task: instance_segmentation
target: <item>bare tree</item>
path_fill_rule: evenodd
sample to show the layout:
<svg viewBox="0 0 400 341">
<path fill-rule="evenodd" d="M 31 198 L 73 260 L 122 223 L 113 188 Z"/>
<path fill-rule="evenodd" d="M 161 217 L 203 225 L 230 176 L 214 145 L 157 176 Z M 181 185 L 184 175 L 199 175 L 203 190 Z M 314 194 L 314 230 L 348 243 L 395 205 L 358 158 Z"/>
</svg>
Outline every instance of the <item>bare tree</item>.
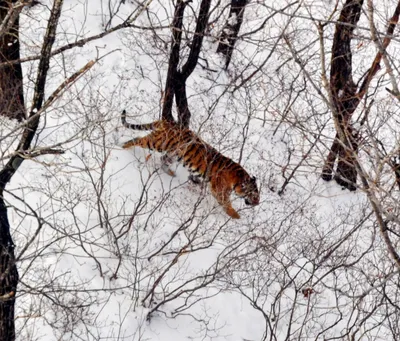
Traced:
<svg viewBox="0 0 400 341">
<path fill-rule="evenodd" d="M 387 36 L 384 41 L 371 66 L 362 78 L 356 83 L 361 85 L 359 87 L 353 82 L 352 68 L 352 55 L 351 42 L 354 30 L 357 26 L 362 9 L 363 1 L 347 1 L 344 5 L 336 27 L 332 50 L 329 92 L 332 103 L 333 117 L 337 131 L 337 134 L 326 159 L 322 175 L 322 178 L 329 181 L 332 177 L 333 165 L 337 157 L 339 158 L 335 178 L 337 183 L 351 190 L 356 190 L 357 170 L 356 161 L 354 158 L 358 150 L 358 132 L 352 127 L 351 118 L 363 98 L 366 94 L 373 78 L 380 68 L 380 62 L 387 48 L 391 41 L 391 37 L 398 22 L 400 11 L 400 2 L 396 7 L 395 12 L 389 22 L 387 30 Z M 361 127 L 367 118 L 368 112 L 367 110 L 360 123 Z"/>
<path fill-rule="evenodd" d="M 210 0 L 203 0 L 200 4 L 200 8 L 193 37 L 191 42 L 187 42 L 187 45 L 190 46 L 186 62 L 178 69 L 180 61 L 183 22 L 185 9 L 189 2 L 180 0 L 176 2 L 174 16 L 172 24 L 172 42 L 169 60 L 168 73 L 164 92 L 162 118 L 168 120 L 173 120 L 172 111 L 173 100 L 175 95 L 176 104 L 178 112 L 178 122 L 184 126 L 188 126 L 190 121 L 191 114 L 189 108 L 186 91 L 186 82 L 188 78 L 192 73 L 197 65 L 205 32 L 207 27 L 211 2 Z"/>
</svg>

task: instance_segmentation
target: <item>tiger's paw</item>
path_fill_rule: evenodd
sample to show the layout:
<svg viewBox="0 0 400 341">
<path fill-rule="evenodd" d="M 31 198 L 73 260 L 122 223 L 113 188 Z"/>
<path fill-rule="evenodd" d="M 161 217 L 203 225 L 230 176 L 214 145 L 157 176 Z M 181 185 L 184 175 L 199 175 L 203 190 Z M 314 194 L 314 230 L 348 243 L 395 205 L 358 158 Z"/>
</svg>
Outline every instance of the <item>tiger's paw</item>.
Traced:
<svg viewBox="0 0 400 341">
<path fill-rule="evenodd" d="M 240 219 L 240 216 L 236 210 L 235 210 L 231 207 L 226 209 L 226 213 L 233 219 Z"/>
<path fill-rule="evenodd" d="M 176 175 L 177 174 L 173 171 L 169 169 L 167 172 L 167 174 L 171 176 L 171 177 L 175 177 Z"/>
<path fill-rule="evenodd" d="M 188 176 L 188 180 L 194 184 L 197 185 L 201 185 L 203 182 L 201 178 L 200 177 L 200 176 L 195 175 L 191 174 Z"/>
<path fill-rule="evenodd" d="M 167 165 L 162 165 L 162 170 L 172 177 L 175 177 L 176 175 L 176 173 L 170 169 Z"/>
</svg>

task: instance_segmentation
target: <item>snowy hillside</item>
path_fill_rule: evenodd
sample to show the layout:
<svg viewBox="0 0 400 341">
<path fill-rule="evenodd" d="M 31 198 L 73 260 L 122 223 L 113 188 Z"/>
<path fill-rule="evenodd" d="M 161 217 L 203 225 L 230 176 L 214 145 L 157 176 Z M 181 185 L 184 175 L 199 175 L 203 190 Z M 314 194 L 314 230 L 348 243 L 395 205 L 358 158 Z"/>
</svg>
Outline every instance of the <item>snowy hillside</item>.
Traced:
<svg viewBox="0 0 400 341">
<path fill-rule="evenodd" d="M 233 205 L 242 219 L 230 219 L 206 187 L 188 181 L 189 172 L 178 163 L 174 163 L 175 178 L 163 172 L 161 154 L 139 148 L 121 149 L 123 142 L 146 133 L 123 128 L 119 117 L 125 108 L 130 123 L 149 123 L 161 117 L 168 68 L 175 1 L 150 1 L 146 9 L 136 1 L 87 1 L 69 0 L 64 2 L 53 50 L 118 26 L 128 17 L 137 15 L 134 24 L 52 56 L 44 97 L 48 98 L 62 82 L 93 60 L 95 65 L 65 89 L 42 115 L 32 148 L 62 148 L 63 155 L 47 155 L 25 160 L 6 188 L 5 194 L 19 275 L 15 316 L 17 340 L 214 340 L 395 340 L 400 336 L 398 270 L 382 237 L 366 188 L 361 185 L 354 193 L 321 179 L 321 170 L 336 132 L 330 108 L 321 95 L 327 96 L 321 76 L 321 48 L 316 21 L 325 17 L 327 24 L 325 34 L 326 61 L 329 65 L 334 28 L 344 1 L 249 2 L 231 62 L 225 71 L 223 55 L 217 53 L 218 35 L 228 17 L 230 1 L 212 2 L 209 23 L 196 69 L 187 81 L 186 90 L 191 115 L 190 128 L 224 155 L 240 163 L 257 181 L 261 195 L 259 206 L 247 206 L 241 198 L 232 195 Z M 371 136 L 387 140 L 388 159 L 398 146 L 397 122 L 400 102 L 383 89 L 391 84 L 383 70 L 376 77 L 370 94 L 373 104 L 366 100 L 355 116 L 362 117 L 368 107 L 371 114 L 362 129 L 364 139 L 360 146 L 359 158 L 373 192 L 388 224 L 397 222 L 398 196 L 395 179 Z M 23 10 L 20 20 L 21 59 L 39 54 L 52 2 L 47 0 Z M 360 46 L 353 55 L 354 74 L 363 74 L 377 53 L 368 32 L 368 18 L 362 16 L 357 34 Z M 0 123 L 2 167 L 16 147 L 24 124 L 2 117 Z M 185 10 L 180 68 L 188 55 L 201 1 L 192 1 Z M 23 62 L 25 104 L 32 103 L 38 59 Z M 375 6 L 381 33 L 395 7 L 386 1 Z M 393 246 L 399 248 L 398 225 L 387 225 L 393 229 Z M 399 44 L 397 36 L 389 52 L 395 57 Z M 175 102 L 172 113 L 177 117 Z"/>
</svg>

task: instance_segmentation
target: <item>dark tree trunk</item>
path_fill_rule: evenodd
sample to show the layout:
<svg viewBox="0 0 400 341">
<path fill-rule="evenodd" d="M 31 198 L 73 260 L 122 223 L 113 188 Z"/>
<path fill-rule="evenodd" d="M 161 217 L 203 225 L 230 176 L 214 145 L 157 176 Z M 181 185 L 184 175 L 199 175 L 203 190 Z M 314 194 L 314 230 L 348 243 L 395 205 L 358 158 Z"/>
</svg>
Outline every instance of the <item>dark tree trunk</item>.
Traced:
<svg viewBox="0 0 400 341">
<path fill-rule="evenodd" d="M 332 180 L 332 176 L 336 159 L 339 151 L 339 145 L 340 147 L 339 141 L 339 137 L 337 133 L 332 144 L 328 155 L 325 161 L 321 176 L 323 180 L 328 181 Z"/>
<path fill-rule="evenodd" d="M 25 117 L 25 111 L 23 91 L 23 81 L 21 63 L 14 63 L 0 68 L 0 115 L 2 115 L 22 121 Z M 9 31 L 4 34 L 0 39 L 0 64 L 11 60 L 16 60 L 20 59 L 19 27 L 19 19 L 18 16 L 14 23 L 11 27 Z M 16 2 L 16 0 L 10 1 L 1 0 L 0 3 L 0 23 L 4 20 L 12 3 Z"/>
<path fill-rule="evenodd" d="M 174 95 L 178 113 L 178 123 L 186 127 L 189 125 L 191 115 L 188 104 L 186 93 L 186 82 L 188 78 L 194 70 L 197 64 L 204 36 L 208 21 L 208 15 L 211 3 L 211 0 L 204 0 L 201 2 L 199 14 L 194 35 L 190 45 L 190 51 L 187 60 L 178 72 L 178 67 L 180 59 L 180 52 L 182 32 L 183 18 L 185 8 L 188 2 L 182 0 L 178 0 L 175 9 L 173 22 L 172 45 L 169 61 L 169 65 L 166 83 L 164 93 L 162 119 L 173 121 L 172 108 Z"/>
<path fill-rule="evenodd" d="M 351 144 L 351 148 L 339 148 L 338 163 L 336 172 L 334 178 L 339 185 L 352 191 L 356 191 L 357 173 L 355 155 L 356 155 L 358 148 L 357 134 L 351 132 L 350 127 L 347 127 L 346 133 L 347 137 L 347 141 Z"/>
<path fill-rule="evenodd" d="M 225 69 L 227 69 L 230 63 L 235 43 L 236 43 L 239 31 L 242 24 L 245 7 L 249 0 L 232 0 L 228 19 L 225 24 L 220 35 L 219 40 L 219 44 L 217 48 L 217 52 L 225 55 L 226 60 L 225 65 Z"/>
<path fill-rule="evenodd" d="M 182 77 L 177 77 L 175 81 L 174 88 L 176 105 L 178 109 L 178 121 L 182 126 L 187 127 L 189 126 L 191 115 L 188 104 L 186 92 L 186 80 Z"/>
<path fill-rule="evenodd" d="M 173 101 L 175 93 L 175 85 L 178 71 L 177 70 L 179 62 L 180 57 L 179 56 L 182 32 L 183 18 L 185 8 L 187 4 L 186 1 L 177 1 L 175 8 L 174 16 L 172 24 L 172 42 L 170 55 L 169 60 L 168 71 L 164 93 L 163 100 L 162 119 L 169 121 L 174 121 L 173 117 L 172 112 Z"/>
<path fill-rule="evenodd" d="M 0 340 L 9 341 L 15 340 L 14 312 L 15 298 L 18 281 L 18 274 L 15 262 L 14 245 L 10 232 L 10 228 L 8 220 L 7 209 L 3 197 L 3 191 L 1 191 L 0 196 Z"/>
<path fill-rule="evenodd" d="M 395 176 L 395 179 L 396 183 L 400 191 L 400 156 L 399 154 L 397 158 L 393 158 L 393 160 L 391 160 L 391 166 Z"/>
<path fill-rule="evenodd" d="M 15 332 L 14 315 L 15 299 L 18 281 L 18 273 L 15 261 L 14 245 L 10 231 L 7 208 L 3 196 L 5 186 L 8 181 L 8 176 L 3 178 L 4 170 L 0 174 L 0 340 L 9 341 L 15 340 Z M 22 71 L 20 63 L 15 63 L 0 68 L 0 114 L 21 121 L 25 118 L 25 111 L 23 91 L 23 82 Z M 0 39 L 0 63 L 6 62 L 10 60 L 17 60 L 20 58 L 19 29 L 19 20 L 18 16 L 9 29 Z M 15 1 L 0 1 L 0 22 L 3 23 L 12 3 L 17 2 Z"/>
<path fill-rule="evenodd" d="M 356 26 L 360 17 L 363 0 L 347 0 L 342 10 L 338 21 L 336 25 L 333 43 L 332 52 L 330 76 L 330 89 L 332 97 L 334 109 L 334 118 L 338 131 L 331 147 L 323 169 L 321 177 L 325 180 L 331 180 L 334 167 L 335 160 L 338 159 L 337 169 L 334 178 L 338 184 L 350 190 L 356 190 L 356 185 L 357 173 L 354 156 L 357 152 L 357 143 L 355 138 L 352 133 L 351 118 L 359 102 L 357 95 L 357 88 L 354 83 L 352 76 L 352 62 L 351 41 L 354 29 Z"/>
</svg>

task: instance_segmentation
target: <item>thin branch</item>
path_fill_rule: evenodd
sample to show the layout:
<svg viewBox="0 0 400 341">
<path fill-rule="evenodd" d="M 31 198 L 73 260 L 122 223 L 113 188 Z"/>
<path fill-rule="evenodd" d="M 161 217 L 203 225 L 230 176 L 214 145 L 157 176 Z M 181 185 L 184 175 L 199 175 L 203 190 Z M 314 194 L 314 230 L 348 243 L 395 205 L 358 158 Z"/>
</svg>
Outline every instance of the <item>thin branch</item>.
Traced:
<svg viewBox="0 0 400 341">
<path fill-rule="evenodd" d="M 282 38 L 284 38 L 286 34 L 286 29 L 290 26 L 291 22 L 289 19 L 278 38 L 275 42 L 273 46 L 264 60 L 251 74 L 241 81 L 241 83 L 237 85 L 233 88 L 232 93 L 239 89 L 240 88 L 246 83 L 250 80 L 259 72 L 260 72 L 272 56 L 274 53 L 276 49 Z M 293 15 L 302 7 L 300 2 L 296 8 L 293 13 Z"/>
<path fill-rule="evenodd" d="M 393 37 L 394 29 L 397 24 L 399 19 L 400 9 L 400 2 L 398 2 L 397 6 L 394 13 L 392 17 L 389 21 L 389 23 L 385 37 L 382 44 L 379 40 L 376 28 L 374 24 L 373 5 L 371 0 L 368 0 L 368 9 L 372 40 L 378 49 L 378 53 L 375 58 L 374 63 L 377 62 L 378 64 L 372 66 L 369 72 L 376 72 L 380 69 L 376 66 L 379 64 L 381 57 L 385 64 L 387 73 L 389 74 L 393 90 L 388 91 L 400 101 L 400 94 L 395 77 L 394 77 L 392 68 L 387 57 L 386 49 L 389 44 L 392 37 Z M 368 80 L 368 75 L 367 77 L 364 81 Z"/>
<path fill-rule="evenodd" d="M 49 97 L 45 102 L 42 108 L 41 112 L 42 112 L 46 109 L 59 97 L 61 92 L 66 90 L 71 85 L 79 78 L 89 70 L 94 64 L 98 62 L 101 58 L 98 58 L 100 59 L 90 61 L 79 70 L 77 71 L 63 82 Z"/>
</svg>

